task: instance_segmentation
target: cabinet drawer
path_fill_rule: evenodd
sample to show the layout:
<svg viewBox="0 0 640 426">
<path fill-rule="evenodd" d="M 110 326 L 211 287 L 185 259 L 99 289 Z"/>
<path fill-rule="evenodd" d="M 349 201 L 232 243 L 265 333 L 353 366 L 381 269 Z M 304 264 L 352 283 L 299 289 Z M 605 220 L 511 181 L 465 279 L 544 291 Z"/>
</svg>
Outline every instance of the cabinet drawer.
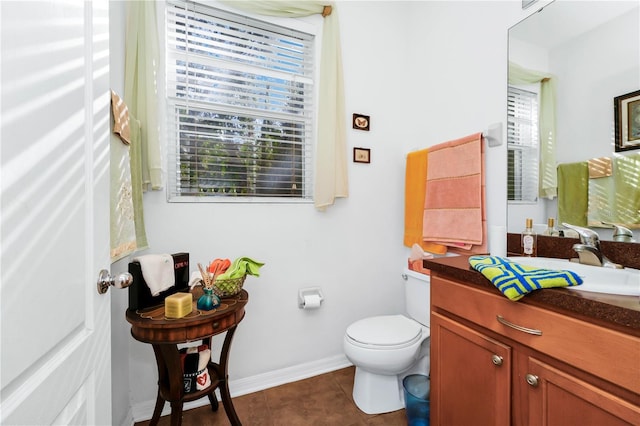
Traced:
<svg viewBox="0 0 640 426">
<path fill-rule="evenodd" d="M 198 327 L 193 327 L 187 330 L 185 340 L 188 341 L 198 340 L 205 336 L 210 336 L 221 333 L 234 325 L 235 321 L 234 315 L 230 314 L 223 317 L 217 318 L 214 320 L 200 324 Z"/>
<path fill-rule="evenodd" d="M 432 276 L 431 283 L 431 301 L 433 310 L 449 312 L 557 359 L 637 393 L 640 393 L 640 338 L 622 333 L 551 311 L 517 302 L 513 302 L 502 296 L 440 277 Z"/>
</svg>

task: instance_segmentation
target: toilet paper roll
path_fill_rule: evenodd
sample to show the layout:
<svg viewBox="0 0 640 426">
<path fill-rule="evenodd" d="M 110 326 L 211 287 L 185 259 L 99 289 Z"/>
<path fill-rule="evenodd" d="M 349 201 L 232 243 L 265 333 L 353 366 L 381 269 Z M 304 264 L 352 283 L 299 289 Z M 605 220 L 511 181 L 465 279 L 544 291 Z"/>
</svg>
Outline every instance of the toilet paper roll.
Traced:
<svg viewBox="0 0 640 426">
<path fill-rule="evenodd" d="M 320 296 L 317 294 L 312 294 L 310 295 L 306 295 L 304 296 L 303 309 L 316 309 L 320 307 L 321 301 Z"/>
<path fill-rule="evenodd" d="M 488 238 L 490 254 L 493 256 L 506 257 L 507 253 L 507 242 L 506 227 L 504 226 L 493 225 L 489 227 L 488 234 L 489 232 Z"/>
</svg>

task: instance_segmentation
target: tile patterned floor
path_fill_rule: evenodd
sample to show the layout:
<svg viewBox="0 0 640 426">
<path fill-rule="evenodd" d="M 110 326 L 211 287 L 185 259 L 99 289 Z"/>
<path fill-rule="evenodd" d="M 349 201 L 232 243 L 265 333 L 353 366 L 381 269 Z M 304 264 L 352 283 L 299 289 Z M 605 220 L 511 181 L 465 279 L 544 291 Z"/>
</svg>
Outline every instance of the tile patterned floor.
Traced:
<svg viewBox="0 0 640 426">
<path fill-rule="evenodd" d="M 352 398 L 354 367 L 349 367 L 337 371 L 234 398 L 234 406 L 238 415 L 244 426 L 365 426 L 369 425 L 402 426 L 407 424 L 404 410 L 376 415 L 368 415 L 360 411 L 355 405 Z M 213 413 L 208 405 L 184 412 L 182 425 L 187 426 L 195 425 L 202 426 L 226 426 L 230 424 L 224 412 L 224 408 L 220 402 L 218 411 Z M 170 425 L 169 416 L 160 419 L 160 425 Z M 135 423 L 135 426 L 148 426 L 149 421 Z"/>
</svg>

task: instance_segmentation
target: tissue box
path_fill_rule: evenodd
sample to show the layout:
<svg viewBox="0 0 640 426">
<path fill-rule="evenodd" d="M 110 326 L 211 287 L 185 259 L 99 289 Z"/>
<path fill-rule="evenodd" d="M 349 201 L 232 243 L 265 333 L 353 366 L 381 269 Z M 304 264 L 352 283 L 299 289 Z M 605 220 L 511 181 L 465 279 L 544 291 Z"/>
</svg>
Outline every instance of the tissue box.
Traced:
<svg viewBox="0 0 640 426">
<path fill-rule="evenodd" d="M 168 318 L 181 318 L 187 315 L 192 312 L 193 306 L 193 298 L 191 293 L 176 293 L 166 297 L 164 303 L 165 301 L 165 316 Z"/>
</svg>

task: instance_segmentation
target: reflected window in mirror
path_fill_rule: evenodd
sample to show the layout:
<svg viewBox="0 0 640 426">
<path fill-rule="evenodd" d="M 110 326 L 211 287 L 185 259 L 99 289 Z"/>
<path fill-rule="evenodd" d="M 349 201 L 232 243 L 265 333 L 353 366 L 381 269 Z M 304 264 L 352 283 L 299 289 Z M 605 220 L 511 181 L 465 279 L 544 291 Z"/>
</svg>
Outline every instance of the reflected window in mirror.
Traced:
<svg viewBox="0 0 640 426">
<path fill-rule="evenodd" d="M 538 137 L 538 95 L 535 91 L 527 90 L 513 86 L 508 86 L 508 131 L 507 138 L 508 160 L 508 200 L 518 202 L 536 202 L 538 193 L 538 166 L 539 162 Z"/>
</svg>

